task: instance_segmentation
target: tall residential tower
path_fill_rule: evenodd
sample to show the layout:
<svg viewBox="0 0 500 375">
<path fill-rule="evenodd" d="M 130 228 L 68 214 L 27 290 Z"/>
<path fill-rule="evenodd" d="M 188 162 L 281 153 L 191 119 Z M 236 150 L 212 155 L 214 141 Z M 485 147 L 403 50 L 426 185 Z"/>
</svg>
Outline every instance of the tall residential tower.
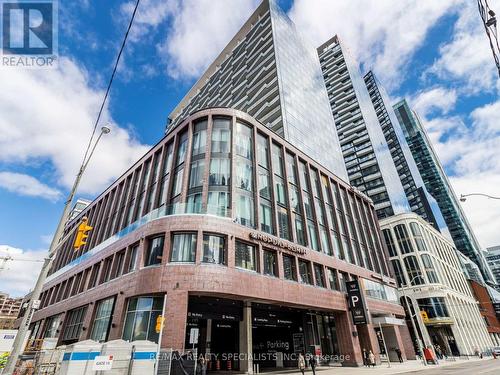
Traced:
<svg viewBox="0 0 500 375">
<path fill-rule="evenodd" d="M 410 207 L 384 135 L 379 123 L 368 92 L 357 65 L 336 35 L 317 49 L 329 100 L 331 107 L 349 178 L 351 184 L 369 196 L 374 202 L 378 217 L 383 218 L 396 214 L 410 211 Z"/>
<path fill-rule="evenodd" d="M 434 150 L 426 132 L 415 112 L 411 110 L 405 99 L 394 105 L 397 117 L 421 175 L 427 189 L 438 203 L 456 247 L 460 251 L 477 264 L 480 269 L 485 281 L 495 284 L 495 280 L 484 256 L 480 246 L 464 213 L 453 190 L 445 172 Z"/>
<path fill-rule="evenodd" d="M 396 167 L 401 182 L 412 211 L 434 225 L 434 227 L 451 240 L 450 234 L 436 200 L 428 193 L 405 138 L 402 130 L 395 113 L 389 101 L 389 98 L 384 88 L 373 72 L 369 71 L 364 77 L 365 82 L 381 128 L 390 150 L 391 156 Z"/>
<path fill-rule="evenodd" d="M 172 112 L 169 116 L 168 132 L 175 128 L 182 119 L 202 108 L 213 107 L 228 107 L 246 112 L 282 137 L 319 162 L 342 179 L 348 180 L 326 92 L 318 59 L 315 50 L 297 31 L 294 24 L 276 4 L 274 0 L 265 0 L 259 7 Z"/>
</svg>

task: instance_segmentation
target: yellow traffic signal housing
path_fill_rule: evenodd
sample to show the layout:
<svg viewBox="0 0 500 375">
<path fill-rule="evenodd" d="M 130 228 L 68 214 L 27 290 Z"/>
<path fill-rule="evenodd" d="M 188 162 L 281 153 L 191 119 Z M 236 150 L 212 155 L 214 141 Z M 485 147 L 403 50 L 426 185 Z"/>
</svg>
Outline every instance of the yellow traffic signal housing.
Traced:
<svg viewBox="0 0 500 375">
<path fill-rule="evenodd" d="M 429 321 L 428 315 L 426 311 L 421 310 L 420 313 L 421 316 L 424 323 L 430 322 Z"/>
<path fill-rule="evenodd" d="M 160 315 L 157 317 L 156 324 L 156 328 L 155 326 L 156 333 L 160 333 L 162 324 L 164 322 L 164 318 Z"/>
<path fill-rule="evenodd" d="M 82 246 L 86 244 L 86 240 L 89 235 L 88 232 L 93 229 L 93 227 L 88 225 L 88 221 L 87 217 L 84 217 L 78 227 L 77 233 L 74 244 L 74 248 L 75 250 L 79 250 L 81 246 Z"/>
</svg>

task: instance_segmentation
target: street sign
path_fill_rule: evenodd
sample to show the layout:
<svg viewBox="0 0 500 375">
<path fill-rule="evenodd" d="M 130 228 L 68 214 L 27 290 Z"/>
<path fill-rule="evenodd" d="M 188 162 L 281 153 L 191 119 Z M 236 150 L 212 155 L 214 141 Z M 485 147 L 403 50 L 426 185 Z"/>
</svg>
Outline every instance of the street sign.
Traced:
<svg viewBox="0 0 500 375">
<path fill-rule="evenodd" d="M 190 336 L 189 343 L 192 344 L 197 344 L 198 342 L 199 329 L 197 328 L 191 328 L 190 331 Z"/>
<path fill-rule="evenodd" d="M 353 280 L 351 281 L 346 281 L 346 285 L 348 296 L 349 306 L 352 316 L 354 325 L 367 324 L 368 320 L 367 313 L 364 301 L 363 295 L 360 288 L 359 281 L 357 280 Z"/>
<path fill-rule="evenodd" d="M 420 313 L 421 317 L 424 322 L 425 323 L 429 322 L 429 318 L 427 312 L 423 310 L 421 310 Z"/>
<path fill-rule="evenodd" d="M 39 300 L 33 300 L 32 306 L 34 309 L 38 309 L 40 307 L 41 301 L 42 300 L 37 299 Z"/>
<path fill-rule="evenodd" d="M 94 361 L 93 368 L 94 371 L 108 371 L 112 370 L 113 360 L 113 356 L 111 355 L 109 356 L 97 356 Z"/>
</svg>

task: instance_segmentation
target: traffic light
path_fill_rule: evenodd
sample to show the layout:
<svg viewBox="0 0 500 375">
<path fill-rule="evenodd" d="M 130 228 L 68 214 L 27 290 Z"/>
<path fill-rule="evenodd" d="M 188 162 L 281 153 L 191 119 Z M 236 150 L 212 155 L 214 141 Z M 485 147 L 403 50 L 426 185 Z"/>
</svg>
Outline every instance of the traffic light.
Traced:
<svg viewBox="0 0 500 375">
<path fill-rule="evenodd" d="M 77 233 L 74 244 L 74 248 L 75 250 L 79 250 L 81 246 L 85 245 L 86 244 L 86 240 L 89 235 L 88 232 L 93 229 L 93 227 L 88 225 L 88 218 L 84 217 L 78 227 Z"/>
<path fill-rule="evenodd" d="M 164 318 L 160 315 L 159 315 L 156 320 L 156 328 L 155 326 L 156 333 L 160 333 L 162 324 L 164 322 Z"/>
<path fill-rule="evenodd" d="M 420 313 L 421 316 L 424 323 L 430 322 L 429 321 L 428 315 L 426 311 L 421 310 Z"/>
</svg>

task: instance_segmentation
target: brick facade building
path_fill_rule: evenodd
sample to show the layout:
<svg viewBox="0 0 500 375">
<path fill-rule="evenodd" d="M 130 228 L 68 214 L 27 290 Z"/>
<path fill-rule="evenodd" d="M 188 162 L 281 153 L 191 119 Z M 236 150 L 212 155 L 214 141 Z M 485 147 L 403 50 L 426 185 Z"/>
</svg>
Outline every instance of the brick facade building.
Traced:
<svg viewBox="0 0 500 375">
<path fill-rule="evenodd" d="M 166 317 L 160 346 L 182 350 L 189 347 L 190 328 L 199 328 L 198 351 L 211 354 L 234 353 L 253 354 L 261 367 L 296 367 L 284 354 L 315 350 L 353 367 L 362 363 L 362 349 L 373 350 L 377 357 L 383 349 L 379 343 L 380 325 L 391 357 L 395 358 L 394 348 L 400 347 L 405 358 L 415 357 L 408 331 L 403 319 L 404 311 L 398 302 L 373 205 L 370 200 L 247 114 L 233 109 L 215 108 L 198 111 L 183 121 L 66 226 L 65 233 L 73 232 L 84 215 L 94 228 L 86 246 L 73 251 L 73 236 L 62 245 L 42 293 L 40 310 L 35 313 L 31 329 L 33 338 L 57 337 L 60 345 L 88 339 L 106 341 L 114 339 L 159 341 L 154 325 L 159 315 Z M 346 299 L 345 284 L 346 280 L 359 280 L 366 300 L 368 324 L 354 326 Z M 220 367 L 251 371 L 251 360 L 242 359 Z M 271 359 L 265 353 L 283 353 Z"/>
</svg>

